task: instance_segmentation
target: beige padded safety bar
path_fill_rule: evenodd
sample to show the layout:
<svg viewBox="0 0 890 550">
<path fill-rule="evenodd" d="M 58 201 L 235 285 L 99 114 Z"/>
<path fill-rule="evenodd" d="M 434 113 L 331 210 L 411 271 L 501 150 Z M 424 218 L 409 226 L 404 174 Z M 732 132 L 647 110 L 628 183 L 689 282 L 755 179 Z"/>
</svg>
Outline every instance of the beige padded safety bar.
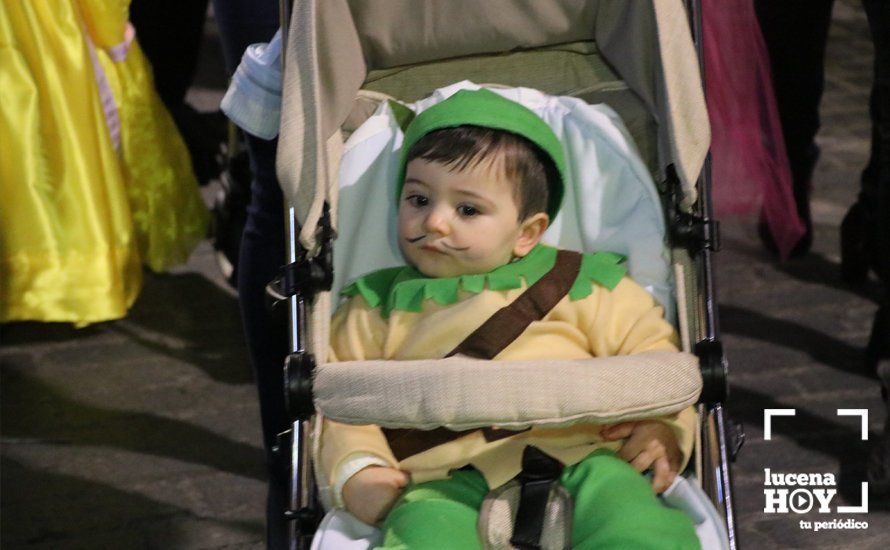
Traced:
<svg viewBox="0 0 890 550">
<path fill-rule="evenodd" d="M 697 356 L 681 352 L 647 352 L 633 355 L 575 360 L 488 361 L 459 357 L 422 361 L 371 361 L 332 363 L 319 366 L 313 387 L 317 409 L 328 418 L 344 423 L 377 424 L 383 427 L 429 429 L 440 427 L 462 430 L 491 426 L 516 429 L 538 426 L 559 427 L 581 422 L 608 423 L 675 413 L 695 403 L 702 388 Z"/>
</svg>

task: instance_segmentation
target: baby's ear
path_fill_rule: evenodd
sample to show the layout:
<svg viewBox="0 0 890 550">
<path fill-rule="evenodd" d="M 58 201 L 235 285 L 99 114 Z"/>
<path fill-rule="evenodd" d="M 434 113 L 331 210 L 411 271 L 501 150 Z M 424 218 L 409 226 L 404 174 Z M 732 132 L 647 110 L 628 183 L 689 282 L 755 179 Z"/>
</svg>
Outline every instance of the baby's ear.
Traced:
<svg viewBox="0 0 890 550">
<path fill-rule="evenodd" d="M 519 234 L 512 253 L 516 257 L 523 257 L 529 253 L 539 242 L 549 225 L 549 217 L 546 213 L 540 212 L 527 218 L 521 222 Z"/>
</svg>

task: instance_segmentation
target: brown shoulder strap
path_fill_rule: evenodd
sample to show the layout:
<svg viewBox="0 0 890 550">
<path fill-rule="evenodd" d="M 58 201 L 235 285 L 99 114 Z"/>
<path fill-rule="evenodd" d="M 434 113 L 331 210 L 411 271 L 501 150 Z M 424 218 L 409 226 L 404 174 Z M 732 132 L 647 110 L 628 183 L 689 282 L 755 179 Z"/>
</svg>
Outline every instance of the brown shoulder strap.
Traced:
<svg viewBox="0 0 890 550">
<path fill-rule="evenodd" d="M 519 337 L 531 323 L 540 320 L 550 312 L 569 291 L 577 277 L 581 266 L 581 254 L 572 251 L 558 250 L 554 267 L 514 301 L 510 304 L 500 309 L 451 351 L 446 357 L 460 354 L 480 359 L 492 359 Z"/>
<path fill-rule="evenodd" d="M 459 354 L 480 359 L 492 359 L 519 337 L 530 324 L 541 319 L 551 311 L 568 292 L 576 279 L 580 270 L 582 256 L 577 252 L 558 250 L 554 267 L 513 302 L 499 310 L 459 344 L 447 357 Z M 457 432 L 442 428 L 432 430 L 398 429 L 383 429 L 396 459 L 401 460 L 461 437 L 471 432 Z M 488 442 L 515 435 L 518 431 L 489 428 L 481 430 Z"/>
</svg>

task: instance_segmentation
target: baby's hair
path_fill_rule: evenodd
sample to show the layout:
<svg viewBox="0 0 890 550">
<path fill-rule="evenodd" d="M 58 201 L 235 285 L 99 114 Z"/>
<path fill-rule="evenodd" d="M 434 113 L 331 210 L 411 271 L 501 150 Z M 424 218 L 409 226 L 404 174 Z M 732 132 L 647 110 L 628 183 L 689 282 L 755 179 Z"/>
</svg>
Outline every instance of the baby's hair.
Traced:
<svg viewBox="0 0 890 550">
<path fill-rule="evenodd" d="M 460 171 L 476 165 L 499 154 L 503 157 L 502 168 L 506 177 L 517 184 L 514 193 L 518 205 L 520 222 L 534 214 L 547 211 L 549 192 L 550 187 L 559 185 L 560 175 L 551 158 L 530 140 L 510 132 L 478 126 L 464 125 L 459 127 L 441 129 L 429 133 L 416 142 L 408 152 L 406 163 L 417 158 L 442 164 L 452 170 Z"/>
</svg>

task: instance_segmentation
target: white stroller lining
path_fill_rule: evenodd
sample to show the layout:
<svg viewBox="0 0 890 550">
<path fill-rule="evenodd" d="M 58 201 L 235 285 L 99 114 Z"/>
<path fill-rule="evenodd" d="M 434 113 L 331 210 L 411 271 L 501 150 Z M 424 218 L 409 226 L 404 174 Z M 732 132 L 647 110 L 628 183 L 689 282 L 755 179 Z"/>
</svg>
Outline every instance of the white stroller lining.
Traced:
<svg viewBox="0 0 890 550">
<path fill-rule="evenodd" d="M 562 209 L 545 235 L 544 242 L 566 249 L 582 251 L 610 251 L 626 255 L 630 276 L 650 292 L 665 308 L 667 318 L 673 321 L 675 311 L 669 255 L 665 242 L 665 224 L 660 198 L 650 175 L 637 153 L 632 139 L 616 113 L 606 105 L 590 105 L 576 98 L 549 95 L 527 88 L 491 88 L 496 92 L 531 109 L 550 125 L 565 148 L 568 176 Z M 384 102 L 370 118 L 352 134 L 345 146 L 339 174 L 339 232 L 334 254 L 334 297 L 349 282 L 362 275 L 380 269 L 404 264 L 399 252 L 396 239 L 395 177 L 403 135 L 389 105 Z M 418 112 L 446 99 L 461 89 L 479 89 L 479 85 L 465 81 L 437 90 L 432 96 L 407 106 Z"/>
</svg>

